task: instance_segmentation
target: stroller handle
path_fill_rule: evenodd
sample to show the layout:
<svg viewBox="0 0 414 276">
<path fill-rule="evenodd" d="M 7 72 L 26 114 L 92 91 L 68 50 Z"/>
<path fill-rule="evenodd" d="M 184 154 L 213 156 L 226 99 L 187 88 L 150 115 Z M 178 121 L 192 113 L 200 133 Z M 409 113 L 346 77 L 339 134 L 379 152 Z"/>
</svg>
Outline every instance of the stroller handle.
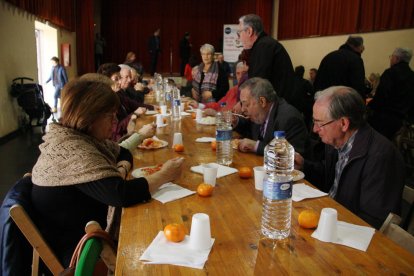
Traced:
<svg viewBox="0 0 414 276">
<path fill-rule="evenodd" d="M 20 81 L 23 85 L 24 80 L 33 81 L 34 81 L 34 79 L 26 77 L 19 77 L 14 79 L 13 78 L 12 82 L 16 82 L 16 81 L 20 80 Z"/>
</svg>

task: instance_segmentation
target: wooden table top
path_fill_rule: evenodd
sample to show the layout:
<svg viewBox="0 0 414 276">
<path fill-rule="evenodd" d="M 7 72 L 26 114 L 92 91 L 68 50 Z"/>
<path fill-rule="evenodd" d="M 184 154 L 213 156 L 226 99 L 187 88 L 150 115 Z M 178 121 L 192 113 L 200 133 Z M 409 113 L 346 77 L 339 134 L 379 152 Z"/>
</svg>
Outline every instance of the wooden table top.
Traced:
<svg viewBox="0 0 414 276">
<path fill-rule="evenodd" d="M 351 274 L 414 275 L 414 256 L 377 231 L 366 252 L 335 244 L 322 242 L 311 237 L 314 230 L 309 230 L 299 227 L 297 220 L 299 212 L 305 208 L 311 208 L 318 212 L 324 207 L 331 207 L 337 210 L 339 220 L 366 226 L 366 223 L 329 197 L 304 200 L 300 202 L 293 202 L 292 215 L 292 225 L 290 237 L 283 241 L 275 243 L 262 237 L 260 231 L 261 223 L 262 193 L 254 189 L 254 179 L 240 179 L 237 173 L 218 179 L 213 195 L 207 198 L 203 198 L 195 194 L 169 203 L 163 204 L 155 200 L 123 209 L 116 266 L 116 275 L 233 275 L 318 274 Z M 216 239 L 203 270 L 171 265 L 145 264 L 138 260 L 158 233 L 169 223 L 183 222 L 190 231 L 192 214 L 207 213 L 210 217 L 212 237 Z M 190 117 L 184 117 L 181 121 L 173 122 L 169 118 L 167 127 L 158 129 L 156 135 L 161 139 L 169 142 L 169 146 L 163 149 L 151 150 L 136 149 L 134 153 L 134 167 L 137 168 L 161 163 L 176 156 L 182 156 L 186 159 L 182 176 L 175 183 L 194 191 L 202 180 L 202 175 L 191 172 L 190 167 L 202 163 L 215 162 L 215 152 L 211 150 L 210 143 L 195 143 L 197 137 L 214 137 L 215 126 L 198 125 Z M 263 165 L 263 157 L 235 151 L 231 167 Z M 171 145 L 174 132 L 182 132 L 185 151 L 181 153 L 174 152 Z M 154 116 L 139 119 L 140 123 L 154 121 Z"/>
</svg>

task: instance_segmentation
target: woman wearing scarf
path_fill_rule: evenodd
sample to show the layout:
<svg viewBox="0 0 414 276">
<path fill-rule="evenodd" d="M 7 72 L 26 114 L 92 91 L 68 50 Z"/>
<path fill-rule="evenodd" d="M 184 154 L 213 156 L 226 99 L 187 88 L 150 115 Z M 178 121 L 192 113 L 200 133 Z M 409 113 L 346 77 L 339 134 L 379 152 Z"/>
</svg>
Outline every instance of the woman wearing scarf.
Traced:
<svg viewBox="0 0 414 276">
<path fill-rule="evenodd" d="M 193 68 L 192 72 L 193 82 L 192 95 L 195 100 L 202 103 L 206 103 L 219 101 L 226 93 L 228 91 L 229 87 L 228 79 L 224 70 L 218 62 L 214 61 L 214 56 L 215 50 L 213 46 L 209 44 L 204 44 L 200 49 L 202 60 L 201 64 Z"/>
<path fill-rule="evenodd" d="M 32 178 L 33 186 L 31 199 L 37 216 L 34 220 L 40 231 L 64 267 L 68 266 L 73 251 L 80 239 L 84 234 L 84 227 L 88 221 L 96 220 L 104 229 L 107 225 L 108 206 L 125 207 L 150 200 L 152 192 L 156 191 L 162 184 L 178 178 L 181 172 L 183 159 L 174 159 L 166 161 L 160 171 L 146 177 L 124 180 L 132 166 L 133 159 L 131 153 L 114 142 L 110 140 L 112 133 L 112 125 L 116 119 L 116 112 L 120 104 L 119 99 L 108 84 L 97 80 L 76 79 L 68 83 L 62 91 L 62 115 L 59 123 L 51 124 L 49 132 L 43 137 L 44 142 L 39 147 L 41 152 L 32 172 Z M 148 133 L 141 133 L 145 136 L 151 136 L 152 132 L 148 128 Z M 112 221 L 109 216 L 108 221 Z"/>
</svg>

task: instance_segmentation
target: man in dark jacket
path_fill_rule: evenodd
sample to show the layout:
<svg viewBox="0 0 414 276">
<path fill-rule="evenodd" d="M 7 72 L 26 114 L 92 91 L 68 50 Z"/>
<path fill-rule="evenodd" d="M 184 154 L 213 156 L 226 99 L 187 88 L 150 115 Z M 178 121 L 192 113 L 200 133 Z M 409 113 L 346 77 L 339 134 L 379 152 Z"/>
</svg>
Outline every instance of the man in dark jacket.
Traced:
<svg viewBox="0 0 414 276">
<path fill-rule="evenodd" d="M 372 113 L 368 120 L 373 128 L 391 140 L 396 133 L 402 126 L 403 120 L 410 110 L 414 109 L 414 73 L 409 66 L 409 63 L 412 57 L 412 50 L 404 48 L 396 48 L 390 58 L 390 66 L 382 75 L 373 100 L 368 105 L 372 112 Z"/>
<path fill-rule="evenodd" d="M 180 53 L 179 51 L 181 61 L 180 66 L 180 76 L 184 76 L 184 72 L 186 64 L 189 62 L 189 59 L 191 55 L 191 51 L 192 45 L 190 42 L 190 33 L 188 32 L 187 31 L 184 35 L 184 36 L 180 42 L 179 47 Z"/>
<path fill-rule="evenodd" d="M 238 132 L 246 138 L 240 140 L 239 146 L 239 150 L 245 152 L 254 152 L 259 155 L 264 155 L 264 148 L 274 137 L 274 131 L 279 130 L 285 131 L 287 139 L 297 152 L 304 153 L 307 136 L 307 130 L 302 115 L 282 98 L 278 97 L 271 84 L 268 80 L 260 78 L 251 78 L 244 82 L 240 87 L 240 100 L 242 104 L 242 110 L 249 118 L 235 117 L 233 122 L 234 130 Z"/>
<path fill-rule="evenodd" d="M 327 88 L 333 86 L 341 85 L 350 87 L 354 89 L 365 99 L 365 73 L 364 64 L 361 55 L 364 50 L 363 40 L 362 37 L 356 36 L 349 36 L 345 44 L 344 44 L 337 50 L 330 53 L 323 58 L 319 67 L 317 75 L 314 84 L 315 91 L 319 91 Z"/>
<path fill-rule="evenodd" d="M 282 97 L 290 103 L 292 103 L 292 93 L 294 84 L 294 75 L 292 63 L 288 53 L 283 46 L 278 41 L 267 35 L 264 31 L 262 21 L 260 17 L 254 14 L 250 14 L 241 17 L 239 20 L 239 27 L 238 34 L 244 49 L 248 50 L 249 58 L 248 63 L 249 67 L 248 74 L 249 78 L 256 77 L 264 78 L 270 81 L 274 89 L 280 97 Z"/>
<path fill-rule="evenodd" d="M 405 177 L 404 162 L 401 155 L 391 142 L 371 128 L 365 121 L 365 103 L 358 93 L 351 88 L 341 86 L 337 87 L 331 87 L 316 94 L 313 110 L 314 132 L 318 134 L 325 145 L 325 158 L 323 162 L 311 162 L 303 159 L 299 154 L 295 154 L 295 167 L 303 170 L 308 180 L 322 190 L 329 193 L 331 197 L 377 229 L 380 227 L 390 212 L 399 214 Z"/>
<path fill-rule="evenodd" d="M 151 76 L 153 76 L 157 69 L 157 65 L 159 53 L 161 52 L 160 39 L 160 29 L 157 29 L 149 39 L 148 44 L 148 48 L 150 55 L 151 60 L 150 71 Z"/>
</svg>

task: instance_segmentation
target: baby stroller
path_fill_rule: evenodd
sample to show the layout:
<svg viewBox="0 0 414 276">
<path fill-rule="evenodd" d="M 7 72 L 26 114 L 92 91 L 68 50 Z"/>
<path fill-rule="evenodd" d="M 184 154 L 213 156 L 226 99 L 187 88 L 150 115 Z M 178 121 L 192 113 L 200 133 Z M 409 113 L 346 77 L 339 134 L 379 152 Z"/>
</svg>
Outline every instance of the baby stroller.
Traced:
<svg viewBox="0 0 414 276">
<path fill-rule="evenodd" d="M 42 126 L 42 132 L 45 133 L 45 129 L 47 124 L 47 121 L 52 114 L 50 106 L 44 102 L 43 90 L 42 86 L 36 83 L 23 83 L 27 81 L 33 82 L 33 79 L 25 77 L 21 77 L 13 79 L 11 87 L 11 95 L 17 98 L 17 101 L 20 107 L 22 107 L 25 112 L 29 117 L 28 127 L 37 126 Z"/>
</svg>

